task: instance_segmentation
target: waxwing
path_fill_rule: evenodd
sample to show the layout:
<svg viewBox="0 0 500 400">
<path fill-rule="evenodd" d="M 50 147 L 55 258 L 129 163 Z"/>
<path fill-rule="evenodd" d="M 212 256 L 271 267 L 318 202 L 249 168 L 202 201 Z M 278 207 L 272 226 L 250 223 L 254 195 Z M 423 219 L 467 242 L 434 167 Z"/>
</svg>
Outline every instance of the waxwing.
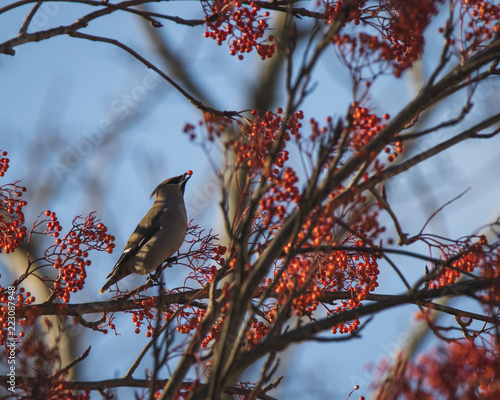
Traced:
<svg viewBox="0 0 500 400">
<path fill-rule="evenodd" d="M 142 219 L 126 243 L 124 250 L 113 269 L 105 279 L 109 279 L 102 288 L 100 294 L 104 293 L 110 286 L 132 273 L 145 274 L 153 272 L 179 249 L 183 242 L 187 231 L 187 218 L 183 196 L 186 184 L 192 174 L 191 170 L 182 175 L 170 178 L 159 184 L 150 197 L 156 196 L 155 201 L 151 208 Z"/>
</svg>

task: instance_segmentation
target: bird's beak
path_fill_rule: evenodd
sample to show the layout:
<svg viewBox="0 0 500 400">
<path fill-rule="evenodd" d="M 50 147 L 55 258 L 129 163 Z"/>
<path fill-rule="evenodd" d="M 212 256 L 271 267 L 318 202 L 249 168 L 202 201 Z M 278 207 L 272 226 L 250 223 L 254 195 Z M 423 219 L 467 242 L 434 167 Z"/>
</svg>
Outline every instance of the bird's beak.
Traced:
<svg viewBox="0 0 500 400">
<path fill-rule="evenodd" d="M 191 178 L 192 174 L 186 173 L 184 173 L 182 178 L 181 183 L 185 183 L 186 182 Z"/>
</svg>

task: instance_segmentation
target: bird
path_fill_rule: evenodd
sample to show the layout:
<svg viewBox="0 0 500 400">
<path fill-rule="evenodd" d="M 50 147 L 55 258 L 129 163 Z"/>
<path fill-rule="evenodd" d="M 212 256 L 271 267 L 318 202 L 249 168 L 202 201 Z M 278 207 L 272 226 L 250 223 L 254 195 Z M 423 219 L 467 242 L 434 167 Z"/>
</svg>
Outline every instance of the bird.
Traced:
<svg viewBox="0 0 500 400">
<path fill-rule="evenodd" d="M 120 257 L 107 277 L 107 281 L 98 293 L 103 294 L 110 286 L 133 273 L 145 275 L 150 274 L 175 253 L 183 243 L 187 230 L 187 216 L 183 197 L 186 184 L 194 172 L 190 170 L 184 174 L 167 179 L 158 185 L 151 195 L 151 197 L 155 196 L 155 201 L 151 208 L 141 220 L 128 240 Z"/>
</svg>

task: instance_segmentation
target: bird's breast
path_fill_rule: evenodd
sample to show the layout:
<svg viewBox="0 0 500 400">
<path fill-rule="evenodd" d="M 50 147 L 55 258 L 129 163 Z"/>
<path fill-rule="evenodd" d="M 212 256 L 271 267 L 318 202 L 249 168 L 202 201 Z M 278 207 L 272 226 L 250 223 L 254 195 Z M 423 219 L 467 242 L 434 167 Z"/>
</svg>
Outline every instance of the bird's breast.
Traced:
<svg viewBox="0 0 500 400">
<path fill-rule="evenodd" d="M 144 274 L 153 272 L 165 261 L 175 253 L 181 246 L 184 240 L 187 230 L 187 220 L 185 211 L 180 210 L 173 212 L 170 210 L 168 219 L 158 232 L 150 238 L 137 253 L 134 258 L 135 269 L 137 273 Z"/>
</svg>

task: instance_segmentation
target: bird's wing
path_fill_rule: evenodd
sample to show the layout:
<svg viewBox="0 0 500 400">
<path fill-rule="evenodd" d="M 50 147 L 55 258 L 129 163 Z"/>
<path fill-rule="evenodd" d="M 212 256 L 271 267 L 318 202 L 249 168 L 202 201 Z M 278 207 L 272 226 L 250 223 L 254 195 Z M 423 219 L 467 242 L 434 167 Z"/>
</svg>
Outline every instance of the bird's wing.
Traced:
<svg viewBox="0 0 500 400">
<path fill-rule="evenodd" d="M 134 256 L 158 231 L 162 229 L 159 217 L 160 217 L 161 212 L 151 212 L 146 215 L 136 228 L 125 245 L 125 248 L 122 254 L 113 268 L 106 278 L 107 279 L 111 277 L 121 265 Z"/>
</svg>

